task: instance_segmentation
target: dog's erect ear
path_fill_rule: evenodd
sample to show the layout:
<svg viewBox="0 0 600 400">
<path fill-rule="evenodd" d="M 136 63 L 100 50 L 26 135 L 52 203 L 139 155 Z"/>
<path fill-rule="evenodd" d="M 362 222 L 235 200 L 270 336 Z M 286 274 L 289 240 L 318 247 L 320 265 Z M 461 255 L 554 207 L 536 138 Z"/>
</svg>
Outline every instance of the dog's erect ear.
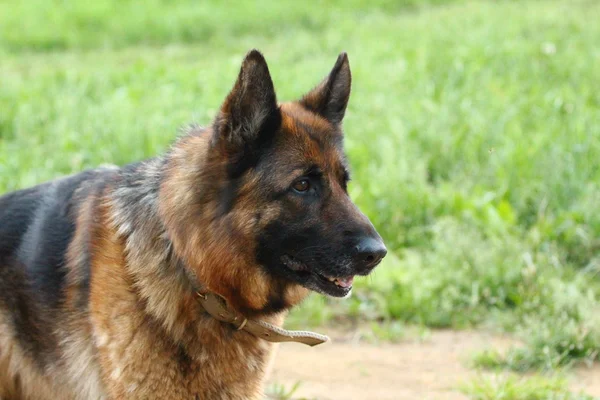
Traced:
<svg viewBox="0 0 600 400">
<path fill-rule="evenodd" d="M 215 124 L 215 132 L 219 139 L 224 139 L 229 145 L 239 145 L 256 140 L 263 126 L 278 112 L 278 108 L 273 84 L 266 61 L 261 53 L 256 50 L 252 50 L 246 56 L 242 64 L 236 83 L 223 104 Z"/>
<path fill-rule="evenodd" d="M 347 53 L 341 53 L 338 58 L 336 63 L 329 75 L 316 87 L 303 97 L 300 102 L 304 107 L 322 116 L 333 124 L 337 124 L 341 123 L 345 113 L 349 98 L 351 89 L 351 73 Z"/>
</svg>

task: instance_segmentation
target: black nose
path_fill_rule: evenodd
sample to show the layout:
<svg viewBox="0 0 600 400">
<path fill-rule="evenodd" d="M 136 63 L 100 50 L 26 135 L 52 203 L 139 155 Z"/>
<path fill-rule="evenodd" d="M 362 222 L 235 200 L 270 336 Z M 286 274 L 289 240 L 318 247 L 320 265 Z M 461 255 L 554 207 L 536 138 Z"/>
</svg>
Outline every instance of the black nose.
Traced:
<svg viewBox="0 0 600 400">
<path fill-rule="evenodd" d="M 366 237 L 361 239 L 355 247 L 356 251 L 355 256 L 355 260 L 359 268 L 364 269 L 374 268 L 387 254 L 387 250 L 383 242 L 378 238 Z"/>
</svg>

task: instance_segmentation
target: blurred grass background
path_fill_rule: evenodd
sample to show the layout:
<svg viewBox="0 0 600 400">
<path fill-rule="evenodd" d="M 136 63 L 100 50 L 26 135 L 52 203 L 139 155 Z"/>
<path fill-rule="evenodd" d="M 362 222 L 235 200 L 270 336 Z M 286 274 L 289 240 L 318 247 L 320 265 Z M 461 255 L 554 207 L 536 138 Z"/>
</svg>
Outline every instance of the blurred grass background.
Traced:
<svg viewBox="0 0 600 400">
<path fill-rule="evenodd" d="M 0 0 L 0 193 L 29 186 L 65 174 L 107 163 L 123 164 L 162 152 L 176 136 L 178 128 L 190 122 L 209 123 L 234 81 L 244 53 L 258 47 L 267 57 L 280 100 L 298 98 L 328 72 L 340 51 L 348 51 L 353 73 L 353 92 L 345 123 L 347 149 L 353 169 L 350 193 L 383 234 L 391 253 L 372 277 L 362 281 L 351 301 L 333 302 L 314 296 L 291 316 L 290 325 L 315 325 L 340 320 L 372 325 L 379 337 L 393 339 L 404 323 L 437 328 L 479 326 L 513 332 L 524 340 L 525 346 L 502 355 L 492 350 L 475 358 L 477 366 L 518 370 L 553 369 L 600 358 L 600 22 L 600 2 L 592 0 L 469 1 L 375 0 L 282 2 L 276 1 L 203 2 L 150 0 L 143 2 L 107 0 L 85 1 Z"/>
</svg>

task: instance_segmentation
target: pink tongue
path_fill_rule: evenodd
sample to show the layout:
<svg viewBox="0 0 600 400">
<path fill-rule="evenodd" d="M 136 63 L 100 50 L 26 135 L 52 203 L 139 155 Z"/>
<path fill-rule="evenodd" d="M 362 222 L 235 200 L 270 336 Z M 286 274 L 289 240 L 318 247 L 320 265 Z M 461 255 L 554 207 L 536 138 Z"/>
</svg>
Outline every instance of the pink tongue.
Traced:
<svg viewBox="0 0 600 400">
<path fill-rule="evenodd" d="M 337 278 L 336 281 L 338 285 L 342 287 L 347 288 L 352 286 L 354 277 L 350 277 L 346 278 Z"/>
</svg>

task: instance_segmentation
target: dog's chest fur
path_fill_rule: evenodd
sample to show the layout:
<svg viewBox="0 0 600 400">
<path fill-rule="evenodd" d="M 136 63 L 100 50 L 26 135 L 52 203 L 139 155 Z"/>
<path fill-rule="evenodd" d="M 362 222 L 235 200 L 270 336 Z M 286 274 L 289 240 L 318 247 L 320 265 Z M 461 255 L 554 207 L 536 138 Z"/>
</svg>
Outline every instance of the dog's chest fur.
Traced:
<svg viewBox="0 0 600 400">
<path fill-rule="evenodd" d="M 237 332 L 204 313 L 196 300 L 186 272 L 174 256 L 157 212 L 159 172 L 162 160 L 156 159 L 130 174 L 125 171 L 107 203 L 100 205 L 99 222 L 92 231 L 90 313 L 93 329 L 92 335 L 97 348 L 103 379 L 112 395 L 119 398 L 136 399 L 160 398 L 165 399 L 234 399 L 257 398 L 269 363 L 272 345 L 245 332 Z M 281 318 L 276 318 L 275 323 L 281 323 Z"/>
<path fill-rule="evenodd" d="M 91 294 L 93 300 L 91 314 L 94 328 L 93 336 L 104 381 L 108 391 L 114 398 L 139 399 L 159 398 L 164 399 L 235 399 L 254 398 L 258 395 L 267 366 L 270 345 L 243 332 L 233 332 L 209 317 L 200 316 L 192 323 L 186 323 L 185 330 L 176 328 L 180 333 L 175 335 L 165 329 L 160 322 L 139 311 L 139 298 L 129 290 L 125 277 L 117 275 L 110 283 L 112 287 L 108 296 L 103 296 L 103 287 L 94 285 Z M 106 274 L 117 272 L 118 265 L 114 264 L 105 269 Z M 185 314 L 182 319 L 194 318 Z M 174 328 L 180 323 L 175 320 Z"/>
</svg>

